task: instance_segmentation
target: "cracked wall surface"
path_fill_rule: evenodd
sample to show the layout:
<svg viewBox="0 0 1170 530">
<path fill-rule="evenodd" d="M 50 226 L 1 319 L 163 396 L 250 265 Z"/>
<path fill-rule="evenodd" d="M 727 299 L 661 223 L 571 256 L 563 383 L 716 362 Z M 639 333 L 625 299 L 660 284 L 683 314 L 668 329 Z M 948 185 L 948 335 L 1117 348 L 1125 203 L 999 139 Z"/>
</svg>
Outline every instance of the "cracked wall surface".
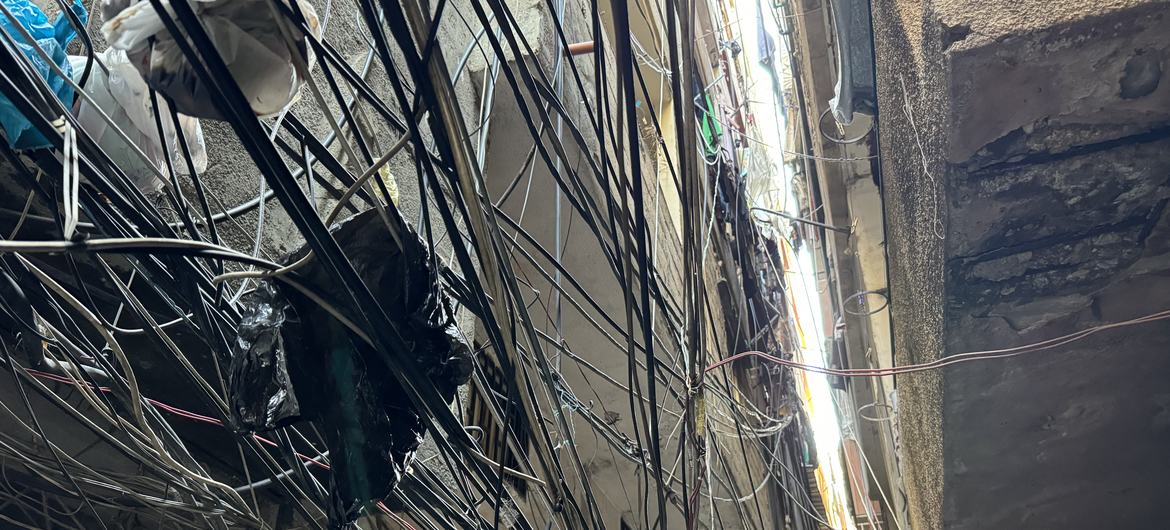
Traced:
<svg viewBox="0 0 1170 530">
<path fill-rule="evenodd" d="M 1170 3 L 1116 0 L 1086 5 L 1072 2 L 1002 1 L 985 2 L 874 0 L 883 181 L 897 362 L 920 362 L 967 351 L 1017 346 L 1166 309 L 1170 301 L 1170 222 L 1166 211 L 1170 182 Z M 939 374 L 903 376 L 898 380 L 913 519 L 916 528 L 1159 528 L 1159 509 L 1170 490 L 1159 477 L 1170 471 L 1168 411 L 1170 325 L 1155 323 L 1101 332 L 1085 340 L 1032 355 L 950 368 Z"/>
</svg>

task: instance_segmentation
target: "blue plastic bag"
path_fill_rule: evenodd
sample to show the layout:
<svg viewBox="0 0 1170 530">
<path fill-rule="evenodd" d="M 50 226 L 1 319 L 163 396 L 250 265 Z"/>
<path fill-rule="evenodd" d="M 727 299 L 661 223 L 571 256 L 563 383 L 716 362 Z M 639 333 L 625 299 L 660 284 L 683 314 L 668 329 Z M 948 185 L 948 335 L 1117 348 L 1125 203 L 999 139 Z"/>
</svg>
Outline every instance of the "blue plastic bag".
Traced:
<svg viewBox="0 0 1170 530">
<path fill-rule="evenodd" d="M 72 77 L 72 71 L 65 48 L 78 35 L 64 14 L 59 15 L 55 22 L 50 23 L 45 13 L 29 0 L 3 0 L 6 7 L 35 40 L 37 45 L 68 75 Z M 0 27 L 9 34 L 18 48 L 67 108 L 73 104 L 73 89 L 50 66 L 6 15 L 0 12 Z M 52 145 L 26 118 L 7 97 L 0 95 L 0 123 L 10 146 L 21 150 L 48 147 Z M 71 8 L 84 26 L 87 20 L 87 13 L 80 0 L 75 0 Z"/>
</svg>

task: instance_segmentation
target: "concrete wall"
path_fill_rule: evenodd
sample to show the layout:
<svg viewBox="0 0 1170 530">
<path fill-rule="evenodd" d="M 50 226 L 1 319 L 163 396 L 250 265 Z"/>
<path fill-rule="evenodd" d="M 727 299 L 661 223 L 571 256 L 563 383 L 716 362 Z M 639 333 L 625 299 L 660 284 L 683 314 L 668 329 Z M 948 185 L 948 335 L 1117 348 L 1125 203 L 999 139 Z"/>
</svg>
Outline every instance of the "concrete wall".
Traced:
<svg viewBox="0 0 1170 530">
<path fill-rule="evenodd" d="M 966 2 L 877 0 L 874 7 L 895 339 L 898 363 L 921 362 L 964 351 L 1019 345 L 1163 309 L 1167 285 L 1164 206 L 1168 191 L 1165 140 L 1170 122 L 1170 95 L 1166 75 L 1170 5 L 1159 2 Z M 1150 475 L 1166 471 L 1170 462 L 1156 447 L 1169 436 L 1164 420 L 1167 382 L 1143 374 L 1164 369 L 1165 325 L 1151 323 L 1031 356 L 899 378 L 914 524 L 922 528 L 1056 528 L 1145 527 L 1154 524 L 1166 487 Z"/>
<path fill-rule="evenodd" d="M 813 158 L 796 158 L 810 181 L 805 216 L 816 219 L 821 210 L 827 223 L 848 229 L 849 233 L 803 227 L 818 257 L 823 249 L 827 257 L 825 270 L 818 272 L 825 337 L 841 336 L 839 357 L 833 361 L 848 368 L 887 368 L 895 365 L 888 300 L 887 238 L 880 169 L 877 164 L 878 142 L 874 118 L 857 114 L 848 126 L 839 125 L 829 112 L 840 75 L 831 10 L 844 7 L 817 0 L 805 0 L 792 5 L 796 70 L 800 76 L 800 92 L 795 94 L 805 107 L 791 110 L 797 152 L 814 154 Z M 893 417 L 894 393 L 903 391 L 892 377 L 875 378 L 853 378 L 843 381 L 845 389 L 836 396 L 843 436 L 854 441 L 861 452 L 843 451 L 846 458 L 865 461 L 846 468 L 856 500 L 851 507 L 859 522 L 879 518 L 887 528 L 905 519 L 906 500 L 897 455 L 897 429 L 891 420 L 875 421 L 865 419 Z M 867 68 L 860 66 L 851 75 L 864 75 Z M 846 18 L 862 17 L 865 13 L 855 13 Z M 807 125 L 809 140 L 802 138 Z"/>
</svg>

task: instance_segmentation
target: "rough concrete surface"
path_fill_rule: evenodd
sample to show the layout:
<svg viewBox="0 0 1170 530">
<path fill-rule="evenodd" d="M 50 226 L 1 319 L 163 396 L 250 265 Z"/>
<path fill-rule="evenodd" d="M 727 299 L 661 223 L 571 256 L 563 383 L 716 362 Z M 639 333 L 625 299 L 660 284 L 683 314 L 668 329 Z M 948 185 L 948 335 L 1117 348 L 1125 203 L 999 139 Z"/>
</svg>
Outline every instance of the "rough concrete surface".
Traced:
<svg viewBox="0 0 1170 530">
<path fill-rule="evenodd" d="M 1170 123 L 1170 82 L 1161 82 L 1164 64 L 1168 60 L 1166 35 L 1170 33 L 1170 7 L 1163 3 L 1146 3 L 1124 9 L 1096 5 L 1091 11 L 1077 6 L 1078 16 L 1038 30 L 990 36 L 982 32 L 979 14 L 960 11 L 940 13 L 944 65 L 948 73 L 949 109 L 952 119 L 947 127 L 947 161 L 975 168 L 1028 155 L 1058 153 L 1153 130 Z M 1044 2 L 1056 12 L 1064 2 Z M 1031 11 L 1021 14 L 1022 20 L 1033 21 Z M 959 15 L 969 22 L 958 22 Z"/>
<path fill-rule="evenodd" d="M 1020 345 L 1165 309 L 1170 283 L 1166 207 L 1170 181 L 1170 83 L 1166 76 L 1170 47 L 1170 3 L 1120 0 L 1096 3 L 1016 1 L 985 2 L 874 0 L 883 165 L 895 340 L 898 364 L 927 361 L 960 352 Z M 1164 323 L 1102 332 L 1086 341 L 1021 358 L 948 368 L 941 374 L 902 376 L 898 381 L 912 518 L 915 528 L 1159 528 L 1161 503 L 1170 493 L 1162 477 L 1169 468 L 1165 397 L 1170 391 L 1165 352 L 1170 331 Z"/>
<path fill-rule="evenodd" d="M 873 6 L 879 101 L 879 139 L 881 152 L 890 281 L 890 308 L 893 321 L 895 360 L 898 365 L 930 361 L 942 356 L 943 304 L 943 241 L 936 235 L 945 219 L 941 196 L 944 125 L 941 114 L 929 110 L 943 108 L 945 97 L 944 79 L 937 59 L 941 53 L 941 26 L 924 23 L 923 4 L 893 0 L 875 0 Z M 903 474 L 909 500 L 912 527 L 922 529 L 942 528 L 942 487 L 941 378 L 935 373 L 897 378 L 904 460 Z"/>
</svg>

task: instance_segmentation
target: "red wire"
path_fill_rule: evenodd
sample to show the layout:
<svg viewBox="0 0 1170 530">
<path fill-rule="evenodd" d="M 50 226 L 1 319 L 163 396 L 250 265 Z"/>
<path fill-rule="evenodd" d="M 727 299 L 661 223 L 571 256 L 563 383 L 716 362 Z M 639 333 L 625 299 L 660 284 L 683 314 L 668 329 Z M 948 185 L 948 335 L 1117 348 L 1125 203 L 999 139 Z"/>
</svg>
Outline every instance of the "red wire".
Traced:
<svg viewBox="0 0 1170 530">
<path fill-rule="evenodd" d="M 216 418 L 199 414 L 176 407 L 150 398 L 146 398 L 147 402 L 154 406 L 177 416 L 200 422 L 223 427 L 223 422 Z M 77 385 L 78 381 L 65 377 L 50 373 L 32 369 L 26 370 L 36 377 L 63 383 Z M 417 530 L 413 525 L 389 509 L 382 501 L 378 501 L 377 506 L 381 511 L 409 530 Z M 295 453 L 297 457 L 306 462 L 325 470 L 331 470 L 331 465 L 321 462 L 301 453 Z M 252 438 L 271 447 L 279 447 L 274 441 L 254 434 Z M 111 391 L 110 387 L 97 386 L 97 390 L 105 393 Z M 91 384 L 84 382 L 80 382 L 92 388 Z"/>
<path fill-rule="evenodd" d="M 846 377 L 878 377 L 903 374 L 936 369 L 959 363 L 1011 357 L 1050 349 L 1077 341 L 1101 331 L 1162 320 L 1170 318 L 1170 309 L 1115 323 L 1096 326 L 1062 336 L 1026 345 L 1003 349 L 968 352 L 952 355 L 932 362 L 877 369 L 836 369 L 800 363 L 758 351 L 746 351 L 719 361 L 707 367 L 704 372 L 709 372 L 742 358 L 757 357 L 786 366 L 811 372 Z M 223 422 L 215 418 L 202 415 L 147 398 L 149 403 L 172 414 L 192 420 L 223 427 Z M 36 377 L 68 384 L 78 384 L 76 380 L 32 369 L 27 371 Z M 380 510 L 408 529 L 417 530 L 410 523 L 388 509 L 380 500 L 377 505 Z M 325 470 L 331 469 L 329 465 L 297 452 L 296 457 Z M 254 439 L 271 447 L 277 447 L 276 443 L 258 435 L 253 435 Z M 97 391 L 110 392 L 111 388 L 98 386 Z"/>
<path fill-rule="evenodd" d="M 1050 349 L 1074 342 L 1101 331 L 1158 321 L 1170 318 L 1170 309 L 1129 320 L 1097 326 L 1062 336 L 1026 345 L 1002 349 L 967 352 L 953 355 L 930 362 L 889 368 L 861 369 L 836 369 L 800 363 L 758 351 L 748 351 L 733 355 L 708 366 L 704 372 L 709 372 L 742 358 L 757 357 L 786 366 L 811 372 L 846 377 L 878 377 L 903 374 L 936 369 L 954 364 L 1011 357 Z M 148 398 L 150 404 L 175 415 L 192 420 L 223 427 L 222 420 L 188 411 Z M 77 381 L 50 373 L 31 369 L 27 371 L 36 377 L 76 385 Z M 380 510 L 408 529 L 416 530 L 411 524 L 387 508 L 380 500 L 377 505 Z M 331 466 L 300 453 L 296 453 L 297 458 L 328 471 Z M 254 439 L 271 447 L 277 447 L 276 443 L 258 435 L 253 435 Z M 110 392 L 110 387 L 97 386 L 97 391 Z"/>
<path fill-rule="evenodd" d="M 708 366 L 704 372 L 711 371 L 742 358 L 757 357 L 797 369 L 820 374 L 848 377 L 879 377 L 911 373 L 942 368 L 946 366 L 967 362 L 1006 358 L 1049 349 L 1075 342 L 1098 332 L 1111 329 L 1147 323 L 1170 318 L 1170 310 L 1164 310 L 1141 317 L 1119 322 L 1097 326 L 1058 337 L 1026 345 L 1002 349 L 967 352 L 948 356 L 931 362 L 888 368 L 854 369 L 838 369 L 806 364 L 782 358 L 761 351 L 748 351 L 736 354 Z"/>
</svg>

